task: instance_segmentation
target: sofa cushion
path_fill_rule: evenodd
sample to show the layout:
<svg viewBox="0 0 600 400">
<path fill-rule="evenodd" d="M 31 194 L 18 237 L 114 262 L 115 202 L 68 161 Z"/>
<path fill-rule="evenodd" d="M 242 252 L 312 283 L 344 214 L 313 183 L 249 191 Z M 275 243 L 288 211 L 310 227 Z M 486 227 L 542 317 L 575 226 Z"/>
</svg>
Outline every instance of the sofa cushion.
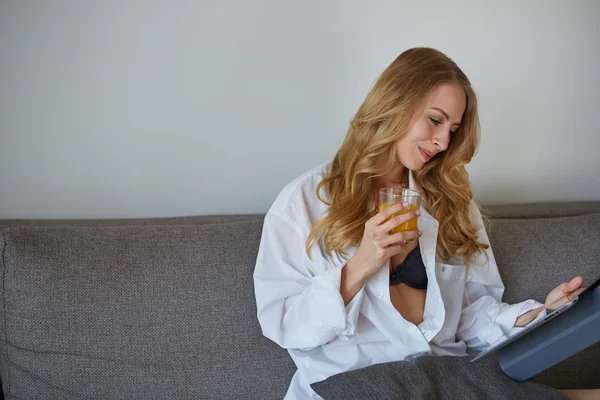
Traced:
<svg viewBox="0 0 600 400">
<path fill-rule="evenodd" d="M 600 213 L 586 215 L 555 218 L 527 219 L 492 219 L 488 231 L 494 254 L 505 286 L 504 301 L 512 304 L 532 297 L 543 303 L 548 292 L 560 283 L 568 280 L 577 275 L 582 275 L 587 284 L 600 274 Z M 536 376 L 534 380 L 561 388 L 581 388 L 600 387 L 600 342 L 580 352 Z"/>
<path fill-rule="evenodd" d="M 108 398 L 115 399 L 154 398 L 184 399 L 283 398 L 295 368 L 286 352 L 262 336 L 256 317 L 252 276 L 262 225 L 260 220 L 191 226 L 59 227 L 24 227 L 6 229 L 3 253 L 0 331 L 3 340 L 0 355 L 3 386 L 9 398 L 34 399 Z"/>
<path fill-rule="evenodd" d="M 323 381 L 310 385 L 324 400 L 412 400 L 449 399 L 473 400 L 486 399 L 502 400 L 525 399 L 563 399 L 561 395 L 552 388 L 533 382 L 517 383 L 502 372 L 495 357 L 490 356 L 475 363 L 469 363 L 470 357 L 460 357 L 446 356 L 438 357 L 426 356 L 407 361 L 403 361 L 378 364 L 365 368 L 335 375 Z"/>
</svg>

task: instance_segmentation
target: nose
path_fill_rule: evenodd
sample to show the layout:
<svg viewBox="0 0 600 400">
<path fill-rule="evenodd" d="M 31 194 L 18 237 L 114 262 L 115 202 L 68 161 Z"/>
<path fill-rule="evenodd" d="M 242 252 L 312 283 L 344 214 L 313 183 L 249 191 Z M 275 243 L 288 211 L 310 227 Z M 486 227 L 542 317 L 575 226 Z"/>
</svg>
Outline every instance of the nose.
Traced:
<svg viewBox="0 0 600 400">
<path fill-rule="evenodd" d="M 444 129 L 440 129 L 435 132 L 435 133 L 433 137 L 433 143 L 437 151 L 440 152 L 446 150 L 449 144 L 450 138 L 450 134 L 448 130 Z"/>
</svg>

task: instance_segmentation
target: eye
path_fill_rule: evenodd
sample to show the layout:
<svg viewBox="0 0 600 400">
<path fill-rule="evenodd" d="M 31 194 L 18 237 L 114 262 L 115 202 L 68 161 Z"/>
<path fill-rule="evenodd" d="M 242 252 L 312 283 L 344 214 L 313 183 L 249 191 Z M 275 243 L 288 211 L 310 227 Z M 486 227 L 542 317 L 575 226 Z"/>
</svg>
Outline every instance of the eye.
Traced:
<svg viewBox="0 0 600 400">
<path fill-rule="evenodd" d="M 436 118 L 429 117 L 430 120 L 433 125 L 437 126 L 441 124 L 441 121 L 434 119 Z M 456 131 L 456 130 L 454 131 L 449 131 L 450 135 L 454 135 Z"/>
</svg>

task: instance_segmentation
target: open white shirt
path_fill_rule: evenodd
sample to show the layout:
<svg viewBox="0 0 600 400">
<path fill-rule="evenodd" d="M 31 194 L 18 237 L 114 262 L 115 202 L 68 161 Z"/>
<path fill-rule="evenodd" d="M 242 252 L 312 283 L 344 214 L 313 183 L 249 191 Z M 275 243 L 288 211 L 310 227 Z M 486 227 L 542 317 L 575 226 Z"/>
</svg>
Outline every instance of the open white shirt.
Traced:
<svg viewBox="0 0 600 400">
<path fill-rule="evenodd" d="M 514 327 L 517 316 L 542 305 L 532 299 L 511 306 L 501 301 L 504 289 L 491 248 L 487 250 L 488 262 L 482 253 L 468 269 L 462 261 L 442 262 L 436 255 L 438 223 L 422 206 L 417 226 L 424 233 L 420 239 L 420 249 L 429 282 L 427 290 L 423 321 L 418 326 L 405 320 L 391 303 L 389 293 L 389 264 L 384 264 L 346 306 L 340 292 L 341 270 L 347 261 L 337 253 L 332 261 L 326 255 L 322 240 L 310 250 L 312 261 L 305 253 L 305 243 L 314 223 L 326 215 L 328 207 L 316 197 L 316 187 L 331 168 L 328 162 L 300 176 L 283 189 L 266 215 L 254 276 L 258 316 L 264 335 L 289 351 L 298 369 L 291 383 L 285 399 L 321 398 L 308 386 L 335 374 L 379 363 L 409 359 L 422 355 L 465 355 L 467 347 L 480 350 L 523 329 Z M 490 244 L 477 206 L 472 202 L 470 209 L 470 220 L 479 230 L 479 241 Z M 351 258 L 357 249 L 352 247 L 345 250 Z M 410 173 L 409 186 L 414 189 L 414 182 Z M 543 311 L 535 320 L 544 316 Z"/>
</svg>

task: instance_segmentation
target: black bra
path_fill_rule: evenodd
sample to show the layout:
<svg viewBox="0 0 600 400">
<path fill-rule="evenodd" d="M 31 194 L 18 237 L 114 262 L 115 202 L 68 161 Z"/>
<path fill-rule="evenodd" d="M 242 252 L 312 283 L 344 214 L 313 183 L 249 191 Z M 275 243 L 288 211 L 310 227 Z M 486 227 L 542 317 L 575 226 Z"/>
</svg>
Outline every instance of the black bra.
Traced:
<svg viewBox="0 0 600 400">
<path fill-rule="evenodd" d="M 404 283 L 409 286 L 418 289 L 426 289 L 428 284 L 428 280 L 424 263 L 422 259 L 419 244 L 417 247 L 410 252 L 402 263 L 396 267 L 394 271 L 390 273 L 390 286 L 392 286 Z"/>
</svg>

